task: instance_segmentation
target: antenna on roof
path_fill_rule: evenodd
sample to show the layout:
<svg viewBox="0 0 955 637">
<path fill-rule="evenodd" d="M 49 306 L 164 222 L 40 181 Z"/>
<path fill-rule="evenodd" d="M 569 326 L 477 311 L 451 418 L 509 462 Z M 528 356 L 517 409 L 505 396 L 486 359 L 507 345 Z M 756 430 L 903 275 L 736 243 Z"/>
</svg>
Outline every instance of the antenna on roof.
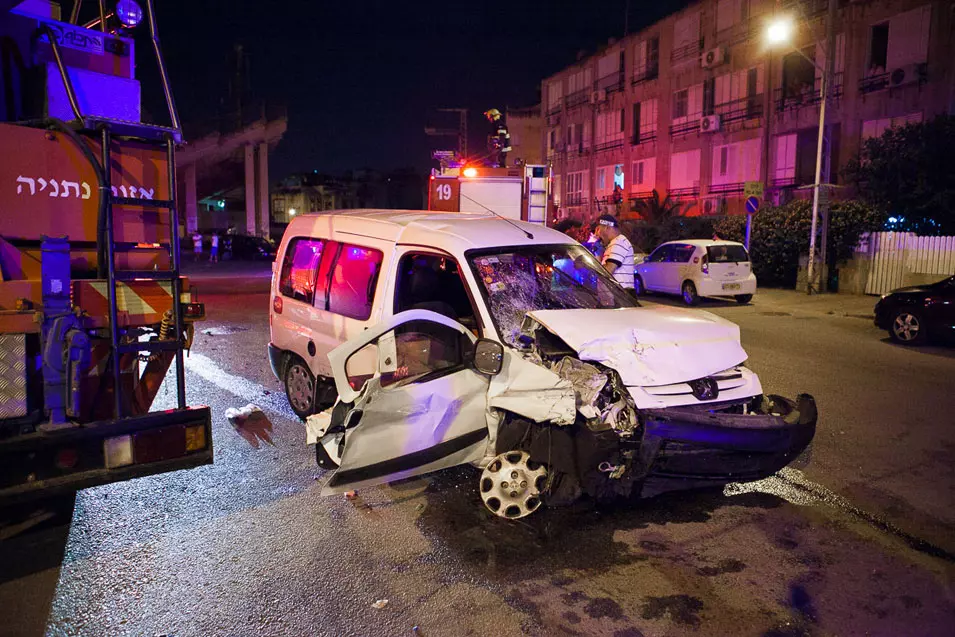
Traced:
<svg viewBox="0 0 955 637">
<path fill-rule="evenodd" d="M 495 211 L 481 203 L 466 195 L 461 192 L 460 197 L 468 200 L 478 205 L 515 228 L 523 233 L 529 239 L 534 239 L 534 235 L 530 232 L 514 223 L 509 219 L 501 215 Z"/>
</svg>

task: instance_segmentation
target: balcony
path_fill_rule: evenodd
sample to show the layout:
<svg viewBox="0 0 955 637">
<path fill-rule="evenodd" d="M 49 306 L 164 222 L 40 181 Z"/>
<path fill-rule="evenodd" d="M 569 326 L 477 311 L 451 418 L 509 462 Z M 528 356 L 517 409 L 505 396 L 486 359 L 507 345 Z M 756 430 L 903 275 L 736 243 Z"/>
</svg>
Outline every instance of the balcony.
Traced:
<svg viewBox="0 0 955 637">
<path fill-rule="evenodd" d="M 714 109 L 714 113 L 720 116 L 721 123 L 726 124 L 739 121 L 761 117 L 763 114 L 763 95 L 756 95 L 756 96 L 744 98 L 721 104 L 717 104 Z"/>
<path fill-rule="evenodd" d="M 801 89 L 785 91 L 781 88 L 774 89 L 773 98 L 776 112 L 780 113 L 790 110 L 796 110 L 804 107 L 816 105 L 821 100 L 821 78 L 816 78 L 812 86 L 804 85 Z M 834 74 L 829 99 L 838 99 L 842 97 L 844 86 L 844 72 Z"/>
<path fill-rule="evenodd" d="M 558 115 L 562 108 L 562 99 L 559 99 L 547 109 L 545 115 L 549 117 L 554 115 Z"/>
<path fill-rule="evenodd" d="M 796 185 L 796 181 L 795 176 L 791 177 L 775 178 L 771 181 L 773 186 L 779 188 L 793 187 Z"/>
<path fill-rule="evenodd" d="M 917 84 L 920 86 L 927 82 L 927 65 L 924 63 L 913 65 L 915 72 L 915 78 L 910 78 L 906 77 L 907 69 L 903 68 L 898 69 L 888 72 L 870 75 L 863 78 L 859 81 L 859 90 L 863 95 L 891 88 L 901 87 L 906 85 Z"/>
<path fill-rule="evenodd" d="M 622 90 L 624 83 L 624 75 L 622 71 L 604 77 L 597 80 L 597 90 L 604 90 L 608 93 Z"/>
<path fill-rule="evenodd" d="M 687 121 L 679 124 L 674 124 L 669 127 L 669 130 L 671 138 L 679 138 L 688 136 L 694 133 L 698 133 L 700 129 L 700 121 L 701 113 L 694 116 L 688 117 Z"/>
<path fill-rule="evenodd" d="M 714 184 L 709 187 L 709 194 L 735 194 L 744 192 L 744 182 L 733 182 L 735 183 Z"/>
<path fill-rule="evenodd" d="M 590 101 L 590 90 L 586 89 L 584 90 L 580 90 L 570 94 L 565 99 L 565 104 L 568 109 L 574 108 Z"/>
<path fill-rule="evenodd" d="M 566 206 L 578 206 L 584 204 L 584 198 L 582 193 L 578 192 L 579 193 L 568 193 L 563 202 Z"/>
<path fill-rule="evenodd" d="M 698 198 L 700 191 L 700 185 L 695 185 L 695 186 L 683 188 L 669 188 L 668 195 L 673 199 L 677 199 L 681 200 Z"/>
<path fill-rule="evenodd" d="M 690 59 L 698 58 L 703 48 L 703 43 L 702 40 L 690 43 L 680 47 L 674 48 L 671 54 L 671 62 L 676 63 L 683 62 Z"/>
<path fill-rule="evenodd" d="M 568 144 L 567 149 L 567 154 L 569 158 L 573 158 L 586 155 L 590 152 L 589 144 L 590 143 L 586 144 L 582 142 L 575 144 Z"/>
<path fill-rule="evenodd" d="M 656 129 L 651 131 L 648 131 L 637 134 L 631 137 L 630 142 L 631 145 L 635 146 L 656 141 L 657 137 Z"/>
<path fill-rule="evenodd" d="M 606 140 L 595 144 L 594 148 L 595 152 L 603 152 L 623 147 L 624 145 L 624 141 L 622 137 L 620 139 L 612 140 Z"/>
<path fill-rule="evenodd" d="M 631 84 L 635 85 L 652 80 L 657 79 L 659 75 L 659 64 L 654 64 L 652 65 L 648 65 L 641 69 L 637 69 L 634 73 L 631 80 Z"/>
</svg>

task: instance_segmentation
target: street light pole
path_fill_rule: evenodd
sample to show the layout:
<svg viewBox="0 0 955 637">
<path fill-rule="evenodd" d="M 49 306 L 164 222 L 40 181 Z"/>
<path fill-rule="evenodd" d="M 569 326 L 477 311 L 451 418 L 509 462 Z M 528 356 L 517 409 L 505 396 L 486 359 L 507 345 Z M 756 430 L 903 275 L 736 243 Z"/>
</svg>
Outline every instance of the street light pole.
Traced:
<svg viewBox="0 0 955 637">
<path fill-rule="evenodd" d="M 807 294 L 813 294 L 813 287 L 816 283 L 816 240 L 820 214 L 820 204 L 823 157 L 823 150 L 825 134 L 825 122 L 827 102 L 830 89 L 831 69 L 833 68 L 835 55 L 834 28 L 836 0 L 829 0 L 826 30 L 826 62 L 825 67 L 821 68 L 816 64 L 821 73 L 820 92 L 820 109 L 818 133 L 813 200 L 807 281 Z M 823 285 L 820 284 L 817 293 L 822 291 Z M 821 252 L 825 255 L 825 244 Z M 830 158 L 831 164 L 831 148 L 829 148 Z M 825 269 L 825 262 L 820 265 Z"/>
</svg>

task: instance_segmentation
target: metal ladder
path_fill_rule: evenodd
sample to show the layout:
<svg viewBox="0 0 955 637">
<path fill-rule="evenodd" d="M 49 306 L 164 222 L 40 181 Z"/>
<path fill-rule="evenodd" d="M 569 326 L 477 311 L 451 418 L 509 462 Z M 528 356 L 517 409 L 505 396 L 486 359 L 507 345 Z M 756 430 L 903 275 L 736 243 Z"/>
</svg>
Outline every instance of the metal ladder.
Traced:
<svg viewBox="0 0 955 637">
<path fill-rule="evenodd" d="M 74 127 L 87 134 L 98 133 L 101 145 L 101 163 L 103 182 L 100 186 L 100 196 L 106 198 L 105 234 L 108 286 L 108 303 L 111 347 L 109 361 L 112 370 L 114 410 L 115 419 L 126 417 L 121 392 L 120 356 L 127 353 L 176 351 L 177 403 L 178 409 L 186 409 L 183 345 L 184 324 L 181 305 L 182 283 L 180 276 L 180 249 L 175 170 L 175 145 L 182 142 L 181 125 L 171 91 L 158 37 L 153 0 L 147 0 L 146 14 L 152 43 L 171 123 L 170 128 L 83 114 L 54 34 L 47 25 L 40 28 L 47 36 L 75 118 Z M 115 259 L 116 249 L 113 205 L 131 205 L 168 211 L 170 238 L 169 248 L 171 269 L 163 270 L 117 270 Z M 118 321 L 118 287 L 126 281 L 147 280 L 170 283 L 173 300 L 175 338 L 148 342 L 121 343 Z M 112 168 L 111 145 L 114 135 L 156 147 L 164 147 L 166 155 L 169 200 L 155 200 L 114 196 L 111 187 Z M 71 23 L 77 23 L 82 0 L 76 0 L 71 13 Z M 106 15 L 100 2 L 100 24 L 104 32 Z"/>
</svg>

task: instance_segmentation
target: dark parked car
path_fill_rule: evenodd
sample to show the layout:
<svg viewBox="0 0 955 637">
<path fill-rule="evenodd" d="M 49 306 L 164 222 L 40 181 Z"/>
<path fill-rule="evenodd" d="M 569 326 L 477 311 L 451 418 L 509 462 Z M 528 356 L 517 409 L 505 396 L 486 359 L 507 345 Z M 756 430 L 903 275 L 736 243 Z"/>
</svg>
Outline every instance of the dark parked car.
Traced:
<svg viewBox="0 0 955 637">
<path fill-rule="evenodd" d="M 224 250 L 226 258 L 236 260 L 274 260 L 276 255 L 276 247 L 264 238 L 246 235 L 228 235 L 223 237 L 225 246 Z"/>
<path fill-rule="evenodd" d="M 881 329 L 887 330 L 891 338 L 896 342 L 909 345 L 921 344 L 930 340 L 947 340 L 955 343 L 955 275 L 932 284 L 901 288 L 884 295 L 875 306 L 875 325 Z"/>
</svg>

